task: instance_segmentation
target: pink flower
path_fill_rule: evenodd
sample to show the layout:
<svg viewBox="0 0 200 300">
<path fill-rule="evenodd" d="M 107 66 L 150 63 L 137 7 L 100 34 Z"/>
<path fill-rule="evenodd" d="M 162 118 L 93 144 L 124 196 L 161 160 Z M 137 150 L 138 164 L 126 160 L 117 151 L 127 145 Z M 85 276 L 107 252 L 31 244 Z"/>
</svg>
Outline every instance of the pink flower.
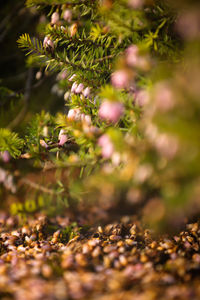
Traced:
<svg viewBox="0 0 200 300">
<path fill-rule="evenodd" d="M 108 121 L 111 122 L 115 123 L 118 122 L 124 111 L 124 107 L 122 103 L 118 102 L 114 102 L 107 100 L 105 100 L 101 105 L 99 111 L 99 117 Z"/>
<path fill-rule="evenodd" d="M 47 46 L 51 48 L 52 49 L 54 49 L 54 44 L 52 40 L 50 38 L 47 42 Z"/>
<path fill-rule="evenodd" d="M 47 143 L 43 140 L 40 140 L 40 145 L 45 148 L 47 149 L 48 147 Z"/>
<path fill-rule="evenodd" d="M 79 94 L 80 93 L 83 91 L 84 87 L 85 86 L 81 83 L 80 83 L 75 90 L 75 93 Z"/>
<path fill-rule="evenodd" d="M 122 89 L 124 88 L 128 88 L 130 81 L 129 75 L 126 70 L 118 70 L 120 71 L 115 71 L 111 76 L 111 81 L 112 85 L 116 88 Z"/>
<path fill-rule="evenodd" d="M 47 46 L 47 42 L 49 38 L 50 37 L 46 36 L 45 37 L 43 41 L 43 47 L 46 48 Z"/>
<path fill-rule="evenodd" d="M 145 90 L 140 90 L 136 92 L 135 95 L 135 102 L 138 106 L 142 107 L 148 103 L 149 101 L 149 93 Z"/>
<path fill-rule="evenodd" d="M 6 179 L 7 175 L 5 170 L 1 168 L 0 169 L 0 183 L 3 182 L 4 183 Z"/>
<path fill-rule="evenodd" d="M 177 22 L 176 26 L 178 31 L 182 36 L 184 38 L 191 40 L 200 37 L 200 15 L 199 10 L 193 10 L 195 9 L 187 11 L 186 12 L 181 14 L 178 19 Z"/>
<path fill-rule="evenodd" d="M 90 88 L 88 87 L 86 87 L 83 91 L 82 93 L 85 98 L 86 98 L 90 96 Z"/>
<path fill-rule="evenodd" d="M 49 48 L 54 49 L 54 44 L 52 40 L 47 36 L 46 36 L 43 41 L 43 47 L 45 48 Z"/>
<path fill-rule="evenodd" d="M 74 93 L 75 93 L 76 90 L 78 86 L 79 85 L 75 82 L 74 82 L 71 88 L 71 92 Z"/>
<path fill-rule="evenodd" d="M 58 145 L 59 144 L 61 146 L 62 146 L 66 143 L 68 139 L 67 135 L 66 135 L 64 130 L 62 129 L 61 129 L 58 137 L 59 141 Z"/>
<path fill-rule="evenodd" d="M 171 136 L 167 134 L 161 133 L 163 134 L 159 134 L 155 142 L 155 146 L 158 152 L 165 157 L 170 160 L 173 159 L 176 154 L 177 154 L 179 146 L 178 144 L 178 140 L 173 136 Z"/>
<path fill-rule="evenodd" d="M 76 76 L 76 74 L 74 74 L 68 79 L 71 83 L 72 80 L 73 82 L 73 80 Z"/>
<path fill-rule="evenodd" d="M 175 101 L 173 93 L 168 83 L 163 82 L 156 84 L 155 95 L 155 103 L 158 110 L 162 112 L 166 112 L 170 110 L 174 107 Z"/>
<path fill-rule="evenodd" d="M 67 70 L 63 70 L 60 75 L 60 76 L 62 80 L 66 79 L 67 75 Z"/>
<path fill-rule="evenodd" d="M 71 109 L 68 111 L 68 115 L 67 115 L 69 119 L 74 120 L 76 115 L 76 113 L 75 109 Z"/>
<path fill-rule="evenodd" d="M 51 17 L 51 24 L 57 24 L 59 20 L 59 16 L 58 12 L 54 12 Z"/>
<path fill-rule="evenodd" d="M 125 52 L 126 56 L 126 61 L 128 65 L 132 67 L 137 65 L 138 61 L 138 56 L 139 50 L 137 46 L 136 45 L 132 45 L 128 47 Z"/>
<path fill-rule="evenodd" d="M 68 119 L 75 121 L 76 121 L 80 120 L 81 116 L 80 109 L 76 108 L 78 109 L 70 109 L 68 113 Z"/>
<path fill-rule="evenodd" d="M 3 161 L 3 162 L 8 163 L 9 162 L 11 157 L 10 156 L 9 152 L 7 151 L 2 151 L 4 152 L 0 152 L 0 156 Z"/>
<path fill-rule="evenodd" d="M 144 0 L 129 0 L 128 2 L 129 6 L 133 8 L 134 9 L 138 9 L 142 8 L 143 4 L 144 4 Z"/>
<path fill-rule="evenodd" d="M 85 115 L 84 120 L 85 123 L 89 125 L 91 124 L 91 119 L 90 115 Z"/>
<path fill-rule="evenodd" d="M 67 9 L 67 10 L 64 11 L 63 15 L 63 19 L 68 22 L 71 22 L 72 16 L 72 12 L 71 11 Z"/>
<path fill-rule="evenodd" d="M 109 136 L 106 134 L 102 135 L 98 140 L 98 144 L 101 148 L 101 152 L 103 157 L 108 159 L 109 157 L 110 159 L 114 151 L 114 148 Z"/>
</svg>

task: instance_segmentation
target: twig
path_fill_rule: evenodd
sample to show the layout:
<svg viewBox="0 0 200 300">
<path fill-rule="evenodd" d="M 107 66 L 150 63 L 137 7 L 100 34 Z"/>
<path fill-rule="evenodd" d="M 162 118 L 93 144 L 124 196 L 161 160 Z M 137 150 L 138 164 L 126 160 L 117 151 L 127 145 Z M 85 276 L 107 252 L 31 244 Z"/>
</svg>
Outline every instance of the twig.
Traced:
<svg viewBox="0 0 200 300">
<path fill-rule="evenodd" d="M 113 58 L 115 56 L 113 55 L 107 55 L 109 56 L 105 56 L 101 58 L 93 60 L 95 61 L 93 62 L 101 62 L 107 59 Z"/>
<path fill-rule="evenodd" d="M 26 178 L 22 178 L 20 181 L 20 182 L 30 186 L 31 187 L 37 190 L 39 190 L 45 193 L 47 193 L 51 195 L 57 195 L 62 193 L 58 192 L 53 191 L 55 190 L 49 189 L 34 182 Z"/>
</svg>

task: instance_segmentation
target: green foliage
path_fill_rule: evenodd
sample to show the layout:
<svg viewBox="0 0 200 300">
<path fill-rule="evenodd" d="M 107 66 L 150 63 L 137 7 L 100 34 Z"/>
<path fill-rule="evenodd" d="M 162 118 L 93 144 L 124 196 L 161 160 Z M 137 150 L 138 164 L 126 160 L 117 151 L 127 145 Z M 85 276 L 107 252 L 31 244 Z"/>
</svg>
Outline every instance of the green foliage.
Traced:
<svg viewBox="0 0 200 300">
<path fill-rule="evenodd" d="M 23 139 L 19 138 L 17 133 L 12 132 L 8 129 L 2 128 L 0 128 L 0 151 L 8 151 L 13 158 L 16 158 L 20 156 L 24 143 Z"/>
</svg>

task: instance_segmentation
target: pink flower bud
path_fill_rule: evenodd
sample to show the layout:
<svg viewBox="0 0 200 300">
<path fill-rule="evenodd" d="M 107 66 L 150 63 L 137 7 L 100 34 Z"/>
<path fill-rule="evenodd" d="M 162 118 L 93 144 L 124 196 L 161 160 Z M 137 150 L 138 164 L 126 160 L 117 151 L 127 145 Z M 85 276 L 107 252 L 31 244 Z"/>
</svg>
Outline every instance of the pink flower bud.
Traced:
<svg viewBox="0 0 200 300">
<path fill-rule="evenodd" d="M 91 124 L 91 119 L 90 115 L 85 115 L 84 122 L 89 125 Z"/>
<path fill-rule="evenodd" d="M 2 151 L 4 152 L 0 152 L 0 156 L 3 161 L 3 162 L 8 163 L 9 162 L 11 157 L 10 156 L 9 152 L 7 151 Z"/>
<path fill-rule="evenodd" d="M 68 112 L 68 116 L 67 114 L 68 118 L 69 119 L 74 120 L 76 115 L 76 111 L 74 109 L 70 109 Z"/>
<path fill-rule="evenodd" d="M 145 90 L 140 90 L 136 92 L 135 95 L 135 102 L 138 106 L 142 107 L 146 105 L 149 101 L 149 93 Z"/>
<path fill-rule="evenodd" d="M 54 44 L 52 40 L 47 36 L 46 36 L 43 41 L 43 47 L 46 48 L 50 48 L 54 49 Z"/>
<path fill-rule="evenodd" d="M 7 175 L 5 170 L 1 168 L 0 169 L 0 183 L 3 182 L 4 183 L 6 179 Z"/>
<path fill-rule="evenodd" d="M 138 57 L 139 51 L 138 47 L 136 45 L 132 45 L 128 47 L 125 52 L 126 57 L 126 61 L 128 65 L 132 67 L 137 65 L 138 61 Z"/>
<path fill-rule="evenodd" d="M 110 159 L 114 151 L 114 148 L 109 136 L 106 134 L 102 135 L 98 140 L 98 144 L 101 148 L 101 152 L 103 157 L 108 159 L 109 157 Z"/>
<path fill-rule="evenodd" d="M 38 71 L 35 76 L 36 80 L 37 80 L 41 79 L 42 75 L 42 72 L 40 71 Z"/>
<path fill-rule="evenodd" d="M 40 140 L 40 145 L 45 148 L 47 149 L 48 147 L 47 143 L 43 140 Z"/>
<path fill-rule="evenodd" d="M 136 45 L 132 45 L 128 47 L 125 52 L 125 56 L 127 65 L 131 67 L 136 67 L 145 71 L 147 71 L 149 68 L 149 59 L 145 56 L 143 56 L 139 55 L 139 49 Z"/>
<path fill-rule="evenodd" d="M 68 22 L 71 22 L 72 18 L 72 12 L 71 11 L 67 9 L 67 10 L 64 11 L 63 15 L 63 19 Z"/>
<path fill-rule="evenodd" d="M 176 26 L 178 31 L 181 35 L 184 38 L 190 40 L 198 38 L 199 40 L 200 36 L 200 13 L 199 9 L 191 9 L 187 11 L 184 11 L 186 12 L 180 14 L 176 23 L 177 23 Z"/>
<path fill-rule="evenodd" d="M 80 115 L 80 120 L 83 121 L 85 120 L 85 115 L 86 114 L 82 113 Z"/>
<path fill-rule="evenodd" d="M 81 82 L 77 87 L 75 91 L 76 94 L 78 94 L 82 92 L 84 88 L 84 86 Z"/>
<path fill-rule="evenodd" d="M 63 80 L 66 79 L 67 75 L 67 70 L 63 70 L 60 74 L 60 78 Z"/>
<path fill-rule="evenodd" d="M 86 98 L 90 96 L 90 88 L 88 87 L 86 87 L 83 91 L 82 93 L 85 98 Z"/>
<path fill-rule="evenodd" d="M 75 121 L 80 121 L 81 117 L 81 114 L 80 109 L 76 108 L 78 109 L 75 109 Z"/>
<path fill-rule="evenodd" d="M 58 12 L 54 12 L 51 17 L 51 24 L 57 24 L 59 20 L 59 16 Z"/>
<path fill-rule="evenodd" d="M 48 46 L 53 49 L 54 49 L 54 44 L 52 40 L 50 39 L 49 38 L 47 42 L 47 46 Z"/>
<path fill-rule="evenodd" d="M 74 93 L 75 93 L 76 90 L 78 86 L 79 85 L 75 82 L 74 82 L 71 88 L 71 92 Z"/>
<path fill-rule="evenodd" d="M 47 46 L 47 42 L 49 39 L 48 35 L 47 37 L 46 35 L 43 41 L 43 47 L 46 48 Z"/>
<path fill-rule="evenodd" d="M 155 142 L 155 146 L 158 152 L 165 157 L 170 160 L 174 158 L 174 157 L 177 153 L 179 147 L 177 139 L 173 136 L 171 136 L 167 134 L 161 133 L 163 134 L 159 134 Z"/>
<path fill-rule="evenodd" d="M 124 111 L 124 107 L 122 103 L 118 102 L 114 102 L 106 100 L 101 104 L 99 111 L 99 117 L 108 121 L 111 122 L 115 123 L 118 122 Z"/>
<path fill-rule="evenodd" d="M 118 70 L 120 71 L 115 71 L 111 76 L 111 82 L 114 87 L 119 89 L 128 88 L 130 81 L 129 75 L 127 71 L 125 70 Z"/>
<path fill-rule="evenodd" d="M 62 129 L 61 129 L 58 137 L 59 141 L 58 145 L 59 144 L 61 146 L 62 146 L 66 143 L 68 139 L 67 135 L 66 135 L 64 130 Z"/>
<path fill-rule="evenodd" d="M 157 84 L 155 90 L 155 96 L 154 96 L 156 107 L 159 111 L 164 112 L 166 112 L 170 110 L 174 107 L 175 102 L 173 93 L 170 87 L 167 83 L 163 82 Z"/>
<path fill-rule="evenodd" d="M 76 76 L 76 74 L 74 74 L 67 80 L 71 82 L 72 80 L 73 82 L 73 80 Z"/>
<path fill-rule="evenodd" d="M 129 0 L 128 3 L 130 7 L 134 9 L 138 9 L 142 8 L 143 4 L 144 4 L 144 0 Z"/>
</svg>

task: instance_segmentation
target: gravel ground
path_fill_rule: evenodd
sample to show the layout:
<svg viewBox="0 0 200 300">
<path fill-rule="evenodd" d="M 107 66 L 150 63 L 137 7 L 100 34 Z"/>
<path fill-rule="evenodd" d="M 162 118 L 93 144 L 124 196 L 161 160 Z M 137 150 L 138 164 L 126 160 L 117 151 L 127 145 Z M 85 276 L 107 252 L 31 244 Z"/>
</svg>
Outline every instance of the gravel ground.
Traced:
<svg viewBox="0 0 200 300">
<path fill-rule="evenodd" d="M 0 218 L 0 299 L 6 300 L 10 299 L 25 300 L 57 300 L 72 299 L 123 300 L 184 299 L 200 299 L 200 230 L 199 223 L 188 224 L 182 232 L 172 237 L 156 237 L 151 230 L 143 228 L 139 221 L 130 217 L 124 217 L 117 223 L 108 224 L 102 227 L 89 228 L 71 223 L 68 217 L 49 219 L 44 216 L 38 216 L 34 220 L 30 219 L 26 225 L 20 226 L 15 217 L 11 217 L 1 213 Z"/>
</svg>

